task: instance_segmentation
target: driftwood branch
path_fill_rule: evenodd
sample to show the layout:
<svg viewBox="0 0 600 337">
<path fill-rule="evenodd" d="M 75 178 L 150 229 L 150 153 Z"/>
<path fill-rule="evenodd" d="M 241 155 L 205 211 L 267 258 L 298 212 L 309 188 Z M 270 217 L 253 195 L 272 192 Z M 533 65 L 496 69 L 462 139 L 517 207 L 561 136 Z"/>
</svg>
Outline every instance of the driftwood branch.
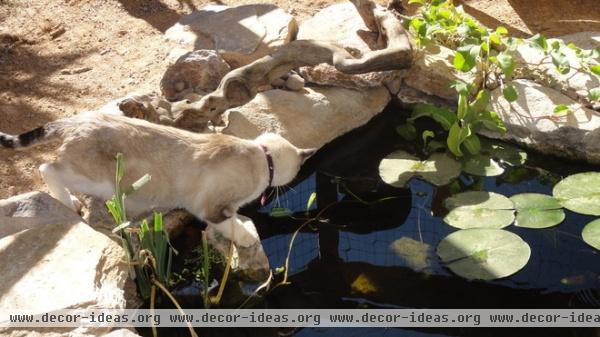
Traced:
<svg viewBox="0 0 600 337">
<path fill-rule="evenodd" d="M 259 87 L 270 84 L 274 80 L 286 74 L 289 70 L 303 66 L 315 66 L 322 63 L 332 64 L 338 71 L 349 74 L 356 74 L 387 70 L 402 69 L 410 67 L 412 60 L 412 49 L 406 33 L 399 20 L 393 12 L 366 0 L 352 0 L 368 28 L 380 34 L 379 38 L 386 42 L 387 48 L 368 52 L 357 59 L 343 48 L 322 42 L 310 40 L 297 40 L 281 47 L 275 52 L 243 67 L 238 68 L 230 72 L 224 77 L 215 91 L 205 96 L 197 102 L 180 101 L 173 104 L 172 109 L 176 126 L 189 129 L 198 129 L 209 121 L 216 120 L 226 110 L 230 108 L 243 105 L 256 96 Z"/>
</svg>

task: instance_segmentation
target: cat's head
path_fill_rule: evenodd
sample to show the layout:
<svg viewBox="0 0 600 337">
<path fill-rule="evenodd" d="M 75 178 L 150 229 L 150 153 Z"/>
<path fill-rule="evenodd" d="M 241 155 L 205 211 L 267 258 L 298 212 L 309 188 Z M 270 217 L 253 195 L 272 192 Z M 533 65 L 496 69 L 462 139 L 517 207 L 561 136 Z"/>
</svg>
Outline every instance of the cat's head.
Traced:
<svg viewBox="0 0 600 337">
<path fill-rule="evenodd" d="M 265 133 L 256 138 L 255 142 L 266 147 L 273 159 L 274 172 L 272 184 L 274 186 L 279 186 L 286 185 L 294 179 L 300 169 L 301 165 L 311 156 L 316 152 L 316 149 L 301 149 L 295 146 L 279 135 L 272 133 Z"/>
</svg>

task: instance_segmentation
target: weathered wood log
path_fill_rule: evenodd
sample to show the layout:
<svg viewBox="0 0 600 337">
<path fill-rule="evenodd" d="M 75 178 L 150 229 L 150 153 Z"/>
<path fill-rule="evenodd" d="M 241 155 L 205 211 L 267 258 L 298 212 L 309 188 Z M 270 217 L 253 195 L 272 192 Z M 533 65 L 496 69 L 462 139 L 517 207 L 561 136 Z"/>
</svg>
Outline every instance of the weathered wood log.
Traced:
<svg viewBox="0 0 600 337">
<path fill-rule="evenodd" d="M 369 52 L 356 58 L 343 48 L 326 43 L 310 40 L 301 40 L 293 41 L 277 50 L 273 55 L 266 56 L 252 63 L 229 72 L 222 80 L 217 89 L 196 102 L 179 101 L 173 104 L 172 109 L 175 119 L 176 126 L 188 129 L 202 129 L 208 122 L 217 120 L 224 111 L 230 108 L 243 105 L 256 96 L 259 87 L 270 84 L 274 80 L 285 74 L 290 70 L 302 66 L 315 66 L 322 63 L 330 64 L 343 73 L 354 74 L 385 70 L 403 69 L 410 67 L 412 60 L 412 48 L 407 35 L 399 20 L 393 12 L 366 0 L 352 0 L 368 28 L 376 31 L 381 39 L 385 39 L 387 48 Z"/>
</svg>

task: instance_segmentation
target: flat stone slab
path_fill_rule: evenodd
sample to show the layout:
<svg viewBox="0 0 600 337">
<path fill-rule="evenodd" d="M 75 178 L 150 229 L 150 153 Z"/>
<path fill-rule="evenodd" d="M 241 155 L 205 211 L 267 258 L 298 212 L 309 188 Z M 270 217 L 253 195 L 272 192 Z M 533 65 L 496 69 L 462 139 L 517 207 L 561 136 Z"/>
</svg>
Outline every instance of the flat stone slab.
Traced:
<svg viewBox="0 0 600 337">
<path fill-rule="evenodd" d="M 497 112 L 506 125 L 508 132 L 503 136 L 496 133 L 482 132 L 488 136 L 513 141 L 540 152 L 570 159 L 583 160 L 596 164 L 600 164 L 600 114 L 593 110 L 586 108 L 581 104 L 558 91 L 527 80 L 515 80 L 513 83 L 519 95 L 519 99 L 511 104 L 505 100 L 499 88 L 492 92 L 492 103 L 490 109 Z M 560 104 L 564 104 L 569 107 L 572 112 L 563 116 L 557 116 L 554 112 L 555 107 Z"/>
<path fill-rule="evenodd" d="M 190 51 L 201 49 L 210 49 L 215 50 L 234 68 L 242 66 L 271 53 L 278 47 L 291 41 L 297 32 L 297 24 L 294 18 L 277 6 L 266 4 L 253 4 L 234 7 L 210 5 L 184 16 L 174 25 L 165 32 L 165 38 L 184 46 Z"/>
<path fill-rule="evenodd" d="M 334 139 L 366 123 L 385 108 L 391 98 L 387 89 L 383 87 L 370 88 L 359 91 L 350 89 L 331 87 L 317 87 L 313 88 L 305 88 L 301 91 L 294 91 L 272 90 L 260 93 L 250 102 L 240 107 L 230 109 L 226 111 L 228 125 L 222 132 L 243 138 L 252 139 L 264 132 L 271 132 L 278 133 L 295 145 L 304 148 L 319 148 Z"/>
<path fill-rule="evenodd" d="M 4 200 L 0 200 L 0 238 L 31 228 L 35 228 L 50 224 L 75 224 L 83 221 L 81 217 L 63 204 L 46 193 L 37 191 L 14 196 Z"/>
</svg>

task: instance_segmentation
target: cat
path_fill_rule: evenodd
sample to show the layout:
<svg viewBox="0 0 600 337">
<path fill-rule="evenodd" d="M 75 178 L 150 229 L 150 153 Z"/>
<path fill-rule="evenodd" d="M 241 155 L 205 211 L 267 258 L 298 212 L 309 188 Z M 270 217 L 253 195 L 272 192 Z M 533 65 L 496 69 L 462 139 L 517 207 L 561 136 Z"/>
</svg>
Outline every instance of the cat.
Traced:
<svg viewBox="0 0 600 337">
<path fill-rule="evenodd" d="M 152 180 L 126 199 L 127 212 L 134 216 L 150 209 L 168 209 L 183 208 L 210 225 L 225 223 L 235 226 L 235 216 L 239 207 L 256 199 L 269 187 L 288 184 L 297 174 L 303 162 L 314 153 L 316 149 L 299 149 L 278 134 L 264 133 L 252 141 L 222 134 L 200 134 L 128 117 L 87 112 L 71 117 L 50 122 L 41 127 L 17 136 L 0 133 L 0 145 L 5 148 L 18 149 L 49 142 L 59 142 L 58 155 L 54 162 L 42 164 L 39 169 L 44 180 L 53 196 L 70 208 L 76 210 L 71 193 L 80 193 L 108 200 L 114 195 L 115 167 L 115 155 L 123 152 L 125 173 L 122 184 L 128 186 L 145 174 L 150 174 Z M 233 229 L 222 229 L 231 238 Z"/>
</svg>

